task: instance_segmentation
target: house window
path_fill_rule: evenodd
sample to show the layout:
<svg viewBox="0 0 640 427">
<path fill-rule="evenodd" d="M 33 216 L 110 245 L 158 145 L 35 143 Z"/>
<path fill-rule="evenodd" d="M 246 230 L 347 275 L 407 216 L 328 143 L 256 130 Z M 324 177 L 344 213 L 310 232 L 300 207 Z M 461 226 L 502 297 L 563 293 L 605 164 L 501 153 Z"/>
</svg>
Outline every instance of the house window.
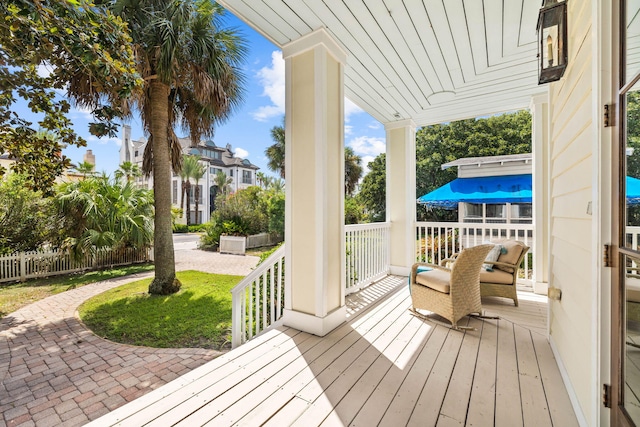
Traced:
<svg viewBox="0 0 640 427">
<path fill-rule="evenodd" d="M 483 208 L 482 204 L 478 204 L 464 203 L 464 217 L 463 222 L 479 223 L 483 223 Z"/>
<path fill-rule="evenodd" d="M 174 180 L 172 182 L 173 185 L 172 190 L 172 202 L 173 204 L 177 204 L 178 185 L 178 181 Z"/>
<path fill-rule="evenodd" d="M 486 217 L 487 223 L 502 223 L 506 222 L 506 205 L 490 204 L 486 204 Z"/>
<path fill-rule="evenodd" d="M 134 153 L 134 157 L 138 157 L 139 156 L 139 152 L 136 150 Z"/>
<path fill-rule="evenodd" d="M 212 167 L 210 169 L 210 174 L 213 175 L 217 175 L 220 171 L 221 173 L 221 169 Z"/>
<path fill-rule="evenodd" d="M 189 199 L 190 203 L 193 204 L 195 203 L 195 187 L 193 184 L 190 188 L 190 192 Z M 203 202 L 202 185 L 198 185 L 199 192 L 198 203 L 200 204 L 204 203 Z"/>
<path fill-rule="evenodd" d="M 242 172 L 242 180 L 243 184 L 251 184 L 252 182 L 252 175 L 251 171 L 247 171 L 245 170 L 243 171 Z"/>
<path fill-rule="evenodd" d="M 232 168 L 229 172 L 229 176 L 231 177 L 235 176 L 233 174 L 233 170 Z"/>
</svg>

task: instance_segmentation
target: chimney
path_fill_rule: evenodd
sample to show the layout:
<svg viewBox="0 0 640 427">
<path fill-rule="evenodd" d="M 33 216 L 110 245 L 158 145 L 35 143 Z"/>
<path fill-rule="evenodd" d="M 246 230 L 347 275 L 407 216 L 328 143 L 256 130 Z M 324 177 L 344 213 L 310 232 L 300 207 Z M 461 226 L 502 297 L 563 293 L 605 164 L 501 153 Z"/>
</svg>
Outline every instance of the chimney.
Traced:
<svg viewBox="0 0 640 427">
<path fill-rule="evenodd" d="M 83 158 L 83 161 L 92 165 L 93 165 L 93 169 L 95 170 L 95 155 L 93 154 L 91 149 L 88 149 L 85 154 Z"/>
<path fill-rule="evenodd" d="M 131 151 L 131 126 L 125 124 L 123 127 L 123 139 L 122 144 L 120 148 L 120 163 L 129 162 L 134 162 Z"/>
</svg>

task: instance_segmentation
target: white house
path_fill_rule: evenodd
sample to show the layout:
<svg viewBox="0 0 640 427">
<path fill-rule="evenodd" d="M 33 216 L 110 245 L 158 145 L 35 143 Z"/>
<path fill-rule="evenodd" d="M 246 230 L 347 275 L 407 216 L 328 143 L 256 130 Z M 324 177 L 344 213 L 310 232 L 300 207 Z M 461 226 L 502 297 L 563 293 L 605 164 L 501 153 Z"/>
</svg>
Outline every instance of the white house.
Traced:
<svg viewBox="0 0 640 427">
<path fill-rule="evenodd" d="M 200 157 L 200 162 L 206 167 L 204 176 L 197 184 L 200 188 L 200 197 L 197 218 L 194 210 L 195 206 L 194 196 L 196 183 L 192 181 L 192 188 L 190 197 L 191 207 L 191 223 L 196 224 L 206 222 L 210 219 L 211 212 L 215 209 L 214 202 L 217 191 L 217 187 L 214 180 L 217 173 L 222 172 L 229 178 L 231 178 L 230 189 L 232 193 L 256 184 L 256 173 L 259 168 L 247 159 L 243 159 L 235 156 L 230 143 L 224 147 L 219 147 L 211 140 L 202 141 L 194 146 L 189 138 L 179 138 L 180 143 L 184 154 L 193 155 Z M 120 163 L 128 161 L 141 167 L 145 147 L 147 142 L 145 138 L 137 140 L 131 140 L 131 126 L 124 125 L 123 143 L 120 149 Z M 172 177 L 172 202 L 176 207 L 181 205 L 181 192 L 182 184 L 180 176 L 174 173 Z M 136 183 L 147 188 L 153 188 L 152 177 L 142 176 L 136 179 Z M 186 217 L 184 216 L 178 221 L 186 222 Z"/>
<path fill-rule="evenodd" d="M 535 242 L 543 248 L 545 265 L 537 279 L 558 291 L 548 305 L 548 323 L 545 335 L 562 378 L 548 389 L 566 388 L 580 426 L 640 425 L 640 381 L 637 338 L 626 314 L 629 267 L 640 261 L 640 254 L 626 222 L 625 165 L 640 153 L 625 156 L 627 140 L 637 136 L 629 125 L 627 103 L 640 88 L 640 2 L 628 0 L 545 0 L 543 5 L 566 7 L 567 23 L 538 29 L 541 0 L 505 1 L 414 1 L 326 0 L 317 2 L 293 0 L 218 0 L 223 5 L 282 49 L 286 73 L 286 277 L 283 325 L 322 337 L 346 321 L 345 288 L 344 162 L 344 96 L 384 124 L 386 131 L 387 191 L 390 273 L 407 275 L 416 258 L 415 129 L 420 126 L 529 108 L 533 118 L 533 169 Z M 315 404 L 275 382 L 273 387 L 287 395 L 288 412 L 279 404 L 266 416 L 276 424 L 279 416 L 290 415 L 292 421 L 323 404 L 338 425 L 343 402 L 328 399 L 330 385 L 319 380 L 310 383 L 320 395 Z M 539 70 L 555 69 L 559 62 L 565 62 L 564 76 L 555 81 L 539 84 Z M 511 394 L 531 394 L 530 377 L 525 371 Z M 397 378 L 405 364 L 383 358 Z M 245 355 L 255 347 L 230 351 L 225 360 Z M 174 399 L 180 386 L 177 382 L 169 391 L 158 390 Z M 415 384 L 430 397 L 426 379 Z M 221 396 L 246 395 L 245 391 L 226 393 L 220 385 Z M 549 393 L 540 399 L 552 405 L 556 397 Z M 177 408 L 177 421 L 191 414 Z M 260 360 L 266 364 L 273 359 L 260 352 Z M 448 384 L 449 377 L 430 383 Z M 496 407 L 509 392 L 496 398 Z M 208 406 L 198 414 L 212 413 Z M 402 410 L 387 415 L 403 416 Z M 400 404 L 408 400 L 399 394 Z M 523 407 L 521 413 L 536 408 Z"/>
</svg>

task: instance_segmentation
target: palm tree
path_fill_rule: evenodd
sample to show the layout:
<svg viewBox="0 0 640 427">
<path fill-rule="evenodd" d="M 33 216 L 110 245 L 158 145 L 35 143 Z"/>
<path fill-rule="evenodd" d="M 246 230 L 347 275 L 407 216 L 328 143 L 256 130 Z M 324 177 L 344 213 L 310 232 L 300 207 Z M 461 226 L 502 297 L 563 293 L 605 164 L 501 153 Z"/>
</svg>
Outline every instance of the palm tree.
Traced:
<svg viewBox="0 0 640 427">
<path fill-rule="evenodd" d="M 232 178 L 227 176 L 224 172 L 220 171 L 214 176 L 214 184 L 218 189 L 219 192 L 226 195 L 229 191 L 231 183 L 234 182 Z"/>
<path fill-rule="evenodd" d="M 91 163 L 83 161 L 79 163 L 76 167 L 77 172 L 83 176 L 83 180 L 87 178 L 87 176 L 95 175 L 95 166 Z"/>
<path fill-rule="evenodd" d="M 128 24 L 136 58 L 138 71 L 144 82 L 144 89 L 126 100 L 128 111 L 132 111 L 134 106 L 140 111 L 143 125 L 149 136 L 143 159 L 143 173 L 153 175 L 155 202 L 155 277 L 149 288 L 151 294 L 169 294 L 179 291 L 180 284 L 175 275 L 175 262 L 172 235 L 171 196 L 171 167 L 178 174 L 181 169 L 181 148 L 173 127 L 179 124 L 190 133 L 190 139 L 195 143 L 203 137 L 213 136 L 214 125 L 224 122 L 239 107 L 243 94 L 244 75 L 240 69 L 246 54 L 245 41 L 233 30 L 220 28 L 220 23 L 225 9 L 211 0 L 116 0 L 113 5 L 114 12 L 122 17 Z"/>
<path fill-rule="evenodd" d="M 351 147 L 345 147 L 345 194 L 351 196 L 355 190 L 358 182 L 362 176 L 363 170 L 362 165 L 361 167 L 362 160 L 360 156 L 356 155 Z"/>
<path fill-rule="evenodd" d="M 269 160 L 267 165 L 270 170 L 279 173 L 280 177 L 284 179 L 285 177 L 285 130 L 284 126 L 274 126 L 271 130 L 271 136 L 275 143 L 267 148 L 265 154 Z"/>
<path fill-rule="evenodd" d="M 181 173 L 183 193 L 182 193 L 181 208 L 185 201 L 185 193 L 186 195 L 186 220 L 187 228 L 191 223 L 190 211 L 191 201 L 191 196 L 192 192 L 190 179 L 194 177 L 196 170 L 199 166 L 198 162 L 200 157 L 191 155 L 183 156 Z"/>
<path fill-rule="evenodd" d="M 140 177 L 142 173 L 138 165 L 128 161 L 126 161 L 119 165 L 119 169 L 115 171 L 115 176 L 117 180 L 126 179 L 126 182 L 131 182 L 135 178 Z"/>
<path fill-rule="evenodd" d="M 202 179 L 206 172 L 206 166 L 202 164 L 197 163 L 192 175 L 195 182 L 195 220 L 196 224 L 199 224 L 198 217 L 199 205 L 200 191 L 199 180 Z"/>
</svg>

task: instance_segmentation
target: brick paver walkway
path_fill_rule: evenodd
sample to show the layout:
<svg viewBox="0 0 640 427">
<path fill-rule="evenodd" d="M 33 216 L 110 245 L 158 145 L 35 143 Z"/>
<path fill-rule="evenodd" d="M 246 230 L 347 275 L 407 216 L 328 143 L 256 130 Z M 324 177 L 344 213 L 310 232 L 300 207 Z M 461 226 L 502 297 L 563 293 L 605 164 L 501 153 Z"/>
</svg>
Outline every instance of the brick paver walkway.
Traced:
<svg viewBox="0 0 640 427">
<path fill-rule="evenodd" d="M 178 377 L 216 357 L 220 352 L 201 349 L 156 349 L 116 344 L 92 335 L 76 317 L 76 309 L 86 299 L 127 282 L 152 275 L 146 272 L 136 276 L 99 282 L 46 298 L 8 315 L 0 321 L 0 425 L 15 426 L 75 426 L 82 425 Z M 177 268 L 215 271 L 218 263 L 224 267 L 220 273 L 246 275 L 257 261 L 251 257 L 237 257 L 191 251 L 176 251 Z M 188 262 L 180 263 L 180 259 L 188 259 Z"/>
</svg>

